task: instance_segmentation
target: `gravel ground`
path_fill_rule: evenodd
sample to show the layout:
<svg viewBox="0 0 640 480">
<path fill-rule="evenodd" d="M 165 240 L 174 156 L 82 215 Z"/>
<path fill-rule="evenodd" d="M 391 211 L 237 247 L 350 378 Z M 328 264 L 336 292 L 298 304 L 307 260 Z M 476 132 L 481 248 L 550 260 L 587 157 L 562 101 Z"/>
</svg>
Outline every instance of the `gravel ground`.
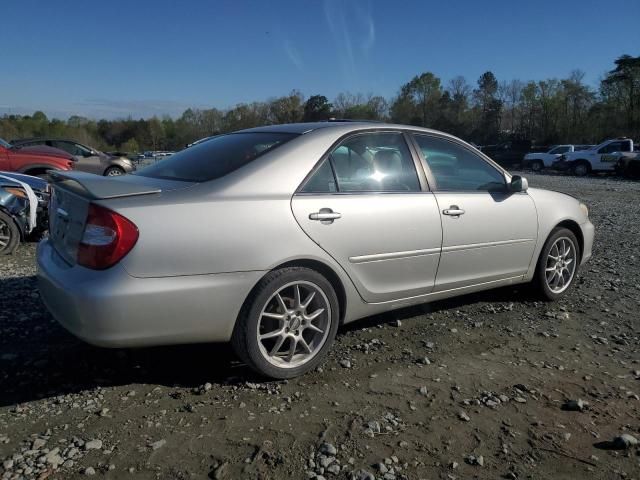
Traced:
<svg viewBox="0 0 640 480">
<path fill-rule="evenodd" d="M 564 191 L 587 202 L 596 231 L 594 258 L 583 269 L 571 292 L 559 303 L 543 303 L 524 287 L 495 290 L 373 317 L 342 329 L 327 364 L 313 373 L 287 382 L 261 382 L 234 358 L 227 346 L 208 345 L 137 350 L 107 350 L 90 347 L 73 338 L 54 322 L 40 303 L 34 279 L 34 244 L 22 246 L 14 256 L 0 258 L 0 478 L 68 478 L 94 476 L 110 478 L 310 478 L 325 479 L 586 478 L 640 478 L 640 355 L 638 351 L 640 331 L 639 214 L 640 184 L 608 178 L 578 178 L 527 174 L 531 185 Z"/>
</svg>

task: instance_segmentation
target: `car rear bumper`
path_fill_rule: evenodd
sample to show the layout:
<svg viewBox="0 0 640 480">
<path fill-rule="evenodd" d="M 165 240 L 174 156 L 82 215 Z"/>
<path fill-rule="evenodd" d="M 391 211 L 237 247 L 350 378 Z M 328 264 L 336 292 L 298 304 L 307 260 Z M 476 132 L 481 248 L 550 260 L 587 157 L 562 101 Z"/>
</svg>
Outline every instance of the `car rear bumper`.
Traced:
<svg viewBox="0 0 640 480">
<path fill-rule="evenodd" d="M 125 347 L 226 341 L 230 339 L 240 308 L 252 288 L 264 273 L 260 271 L 172 277 L 148 278 L 131 277 L 119 264 L 105 271 L 96 271 L 78 266 L 69 266 L 54 249 L 49 240 L 45 239 L 39 244 L 37 254 L 39 288 L 42 299 L 48 309 L 59 323 L 74 335 L 91 344 L 108 347 Z"/>
</svg>

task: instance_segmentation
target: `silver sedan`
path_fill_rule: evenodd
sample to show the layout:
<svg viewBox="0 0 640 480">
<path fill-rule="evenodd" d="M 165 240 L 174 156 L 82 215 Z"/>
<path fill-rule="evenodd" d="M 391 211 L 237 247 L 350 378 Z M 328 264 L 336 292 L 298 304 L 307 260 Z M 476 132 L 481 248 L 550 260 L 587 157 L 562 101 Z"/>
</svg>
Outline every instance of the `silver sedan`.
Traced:
<svg viewBox="0 0 640 480">
<path fill-rule="evenodd" d="M 38 247 L 38 273 L 41 296 L 54 317 L 73 334 L 93 344 L 111 347 L 231 341 L 239 357 L 263 376 L 289 378 L 313 369 L 325 358 L 340 325 L 380 312 L 506 285 L 533 282 L 545 299 L 554 300 L 564 294 L 574 281 L 580 265 L 590 259 L 594 232 L 586 206 L 571 196 L 528 187 L 526 179 L 510 175 L 482 153 L 455 137 L 436 131 L 407 126 L 366 123 L 326 122 L 261 127 L 215 137 L 129 176 L 109 178 L 78 172 L 54 172 L 50 213 L 50 235 Z"/>
</svg>

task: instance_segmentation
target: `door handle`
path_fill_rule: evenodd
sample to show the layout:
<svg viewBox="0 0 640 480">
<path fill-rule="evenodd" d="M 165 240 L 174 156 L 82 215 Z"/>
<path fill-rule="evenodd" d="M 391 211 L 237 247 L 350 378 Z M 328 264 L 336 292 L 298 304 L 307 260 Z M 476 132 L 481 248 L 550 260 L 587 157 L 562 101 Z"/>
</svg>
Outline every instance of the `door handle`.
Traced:
<svg viewBox="0 0 640 480">
<path fill-rule="evenodd" d="M 317 212 L 309 214 L 309 219 L 312 220 L 320 221 L 323 223 L 331 223 L 335 220 L 341 218 L 341 213 L 335 212 L 329 208 L 322 208 Z"/>
<path fill-rule="evenodd" d="M 460 208 L 456 205 L 452 205 L 447 209 L 443 210 L 442 214 L 446 215 L 453 216 L 457 217 L 464 214 L 465 210 Z"/>
</svg>

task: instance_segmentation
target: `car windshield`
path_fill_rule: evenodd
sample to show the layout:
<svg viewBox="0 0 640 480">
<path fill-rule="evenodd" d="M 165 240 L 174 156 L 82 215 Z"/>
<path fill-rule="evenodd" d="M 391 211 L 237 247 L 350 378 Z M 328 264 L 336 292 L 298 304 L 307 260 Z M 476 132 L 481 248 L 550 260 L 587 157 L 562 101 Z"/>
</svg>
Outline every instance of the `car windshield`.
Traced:
<svg viewBox="0 0 640 480">
<path fill-rule="evenodd" d="M 9 143 L 0 138 L 0 146 L 1 146 L 5 148 L 9 148 L 12 146 Z"/>
<path fill-rule="evenodd" d="M 222 135 L 184 150 L 139 171 L 135 174 L 147 177 L 196 182 L 203 182 L 219 178 L 251 162 L 260 156 L 274 149 L 297 136 L 297 134 L 273 132 L 247 132 Z"/>
</svg>

